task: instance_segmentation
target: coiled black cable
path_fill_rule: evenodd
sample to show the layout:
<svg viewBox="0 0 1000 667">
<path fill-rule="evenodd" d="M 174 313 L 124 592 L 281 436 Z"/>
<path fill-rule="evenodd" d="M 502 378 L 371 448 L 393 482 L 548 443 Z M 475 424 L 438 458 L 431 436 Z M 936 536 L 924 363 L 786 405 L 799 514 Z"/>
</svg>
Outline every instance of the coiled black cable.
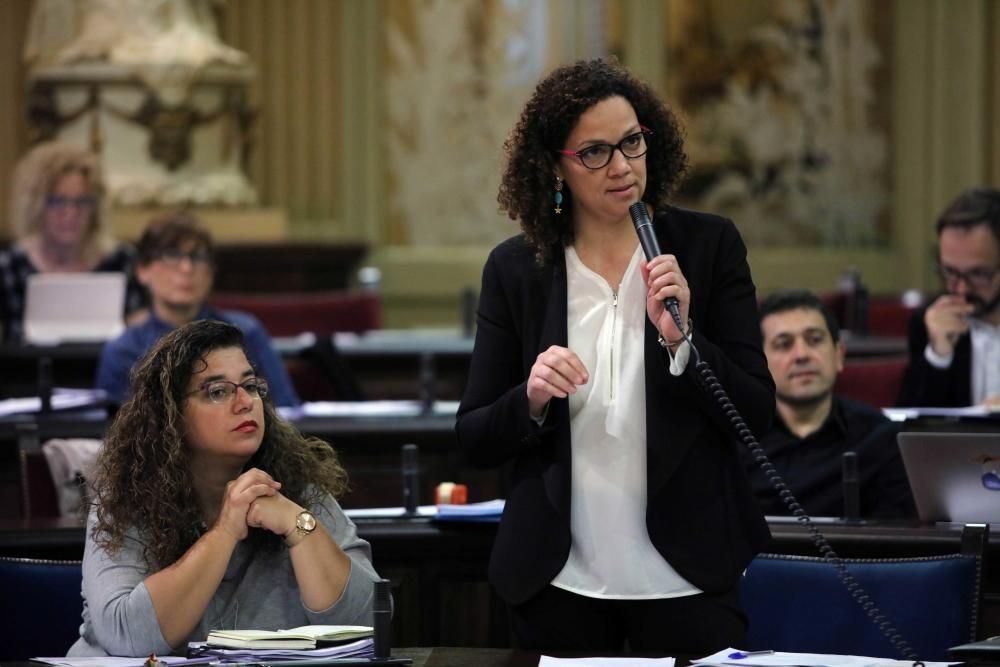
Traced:
<svg viewBox="0 0 1000 667">
<path fill-rule="evenodd" d="M 678 314 L 671 312 L 674 322 L 691 349 L 695 362 L 696 377 L 706 392 L 714 398 L 733 427 L 736 434 L 750 450 L 756 463 L 761 467 L 771 485 L 799 523 L 806 527 L 813 542 L 824 559 L 834 567 L 838 577 L 852 597 L 903 658 L 912 662 L 914 667 L 924 667 L 912 647 L 898 631 L 893 623 L 887 618 L 852 574 L 802 507 L 774 467 L 708 364 L 704 361 L 690 337 L 691 329 L 686 332 Z"/>
</svg>

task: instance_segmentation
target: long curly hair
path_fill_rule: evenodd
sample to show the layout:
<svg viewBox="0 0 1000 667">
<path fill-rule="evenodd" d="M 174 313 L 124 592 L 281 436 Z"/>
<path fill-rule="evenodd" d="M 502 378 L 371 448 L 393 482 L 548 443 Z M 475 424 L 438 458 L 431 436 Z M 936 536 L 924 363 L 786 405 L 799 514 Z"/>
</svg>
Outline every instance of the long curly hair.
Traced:
<svg viewBox="0 0 1000 667">
<path fill-rule="evenodd" d="M 97 513 L 95 541 L 112 554 L 120 550 L 130 526 L 138 529 L 146 563 L 152 569 L 160 569 L 176 561 L 194 543 L 204 528 L 189 466 L 191 451 L 185 436 L 183 408 L 191 376 L 205 368 L 207 355 L 215 350 L 236 347 L 245 350 L 242 332 L 234 325 L 218 321 L 205 320 L 189 323 L 164 336 L 135 366 L 131 375 L 131 395 L 114 418 L 99 454 L 93 486 L 93 500 Z M 339 496 L 347 489 L 347 475 L 332 447 L 320 439 L 307 437 L 278 416 L 269 397 L 263 399 L 265 430 L 261 446 L 243 468 L 260 468 L 282 483 L 281 494 L 308 508 L 327 493 Z M 282 537 L 253 527 L 247 539 L 256 548 L 272 550 L 280 548 Z"/>
<path fill-rule="evenodd" d="M 89 193 L 98 203 L 91 214 L 90 224 L 85 240 L 86 250 L 95 253 L 103 253 L 110 249 L 112 242 L 107 230 L 104 203 L 105 188 L 102 170 L 97 156 L 85 149 L 66 143 L 53 141 L 39 144 L 33 148 L 20 159 L 14 170 L 9 213 L 9 220 L 16 238 L 20 239 L 40 233 L 47 199 L 61 177 L 71 173 L 80 173 L 86 181 Z"/>
<path fill-rule="evenodd" d="M 635 77 L 613 58 L 585 60 L 556 69 L 538 84 L 504 144 L 506 164 L 498 195 L 500 210 L 506 212 L 511 219 L 519 221 L 523 232 L 533 247 L 539 263 L 545 263 L 557 243 L 570 244 L 573 239 L 573 198 L 567 187 L 563 192 L 562 214 L 555 215 L 553 203 L 557 150 L 561 149 L 582 114 L 595 104 L 610 97 L 621 96 L 631 104 L 640 123 L 653 131 L 647 155 L 647 182 L 644 200 L 656 208 L 664 205 L 687 169 L 682 132 L 674 114 L 649 86 Z"/>
</svg>

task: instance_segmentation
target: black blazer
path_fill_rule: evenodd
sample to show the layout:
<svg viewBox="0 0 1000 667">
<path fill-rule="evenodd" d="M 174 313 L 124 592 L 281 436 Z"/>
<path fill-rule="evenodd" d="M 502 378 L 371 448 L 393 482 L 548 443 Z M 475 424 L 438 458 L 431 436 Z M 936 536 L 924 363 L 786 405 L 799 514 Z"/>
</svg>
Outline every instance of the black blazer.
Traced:
<svg viewBox="0 0 1000 667">
<path fill-rule="evenodd" d="M 526 239 L 519 235 L 494 248 L 484 267 L 477 322 L 478 327 L 467 387 L 458 412 L 457 435 L 472 464 L 487 468 L 513 460 L 512 483 L 489 565 L 490 580 L 501 597 L 512 604 L 523 602 L 549 584 L 565 564 L 570 548 L 570 429 L 567 399 L 554 399 L 540 428 L 529 417 L 525 384 L 538 354 L 552 345 L 567 346 L 567 284 L 563 248 L 555 249 L 552 259 L 540 268 Z M 647 318 L 645 332 L 645 373 L 648 493 L 646 522 L 652 544 L 685 579 L 709 594 L 730 590 L 745 567 L 770 536 L 743 471 L 732 429 L 714 400 L 697 384 L 693 356 L 681 377 L 670 375 L 668 353 L 657 343 L 658 332 Z M 733 223 L 720 217 L 669 208 L 654 215 L 654 226 L 661 248 L 676 255 L 692 291 L 691 313 L 695 344 L 755 433 L 766 433 L 774 413 L 774 388 L 760 344 L 755 291 L 746 260 L 746 249 Z M 608 544 L 609 550 L 628 547 Z"/>
<path fill-rule="evenodd" d="M 962 335 L 957 341 L 951 365 L 944 369 L 935 368 L 926 360 L 925 349 L 929 340 L 924 320 L 928 305 L 911 315 L 908 331 L 908 345 L 909 361 L 896 405 L 903 407 L 964 407 L 972 404 L 971 378 L 971 337 L 969 333 Z"/>
</svg>

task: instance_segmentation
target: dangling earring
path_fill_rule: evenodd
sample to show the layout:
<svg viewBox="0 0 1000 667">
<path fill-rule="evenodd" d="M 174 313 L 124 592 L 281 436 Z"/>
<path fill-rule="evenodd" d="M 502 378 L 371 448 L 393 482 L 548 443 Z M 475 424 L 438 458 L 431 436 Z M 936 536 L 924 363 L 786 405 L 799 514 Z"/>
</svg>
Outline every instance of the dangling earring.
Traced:
<svg viewBox="0 0 1000 667">
<path fill-rule="evenodd" d="M 562 213 L 561 205 L 563 200 L 562 190 L 563 188 L 563 182 L 561 178 L 557 176 L 554 197 L 555 206 L 554 213 L 558 215 Z"/>
</svg>

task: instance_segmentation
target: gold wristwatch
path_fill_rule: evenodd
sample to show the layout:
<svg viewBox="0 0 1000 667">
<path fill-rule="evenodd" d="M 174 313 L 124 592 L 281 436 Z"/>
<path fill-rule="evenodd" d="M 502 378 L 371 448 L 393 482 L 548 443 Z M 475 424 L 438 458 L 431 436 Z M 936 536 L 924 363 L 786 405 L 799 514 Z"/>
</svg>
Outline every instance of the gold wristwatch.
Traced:
<svg viewBox="0 0 1000 667">
<path fill-rule="evenodd" d="M 294 547 L 315 530 L 317 523 L 315 516 L 309 511 L 303 510 L 297 515 L 294 529 L 289 534 L 285 536 L 284 541 L 288 547 Z"/>
</svg>

